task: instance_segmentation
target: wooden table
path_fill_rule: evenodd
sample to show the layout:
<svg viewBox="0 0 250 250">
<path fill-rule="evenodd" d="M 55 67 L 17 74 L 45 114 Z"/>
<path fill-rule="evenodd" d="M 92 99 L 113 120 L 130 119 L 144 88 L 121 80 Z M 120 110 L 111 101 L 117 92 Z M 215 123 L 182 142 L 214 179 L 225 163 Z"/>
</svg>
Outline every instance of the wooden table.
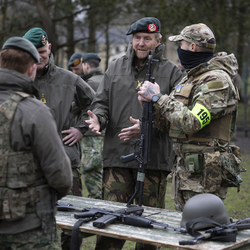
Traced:
<svg viewBox="0 0 250 250">
<path fill-rule="evenodd" d="M 79 229 L 81 233 L 81 237 L 88 237 L 92 235 L 101 235 L 133 241 L 146 243 L 173 249 L 197 249 L 201 250 L 238 249 L 250 249 L 250 238 L 250 230 L 239 231 L 237 237 L 237 242 L 233 243 L 226 243 L 211 241 L 200 241 L 195 245 L 189 246 L 187 245 L 183 246 L 179 245 L 179 241 L 193 238 L 189 235 L 180 233 L 172 230 L 142 228 L 120 224 L 115 224 L 109 225 L 104 229 L 99 229 L 93 226 L 91 221 L 82 225 Z M 117 210 L 122 208 L 126 208 L 126 204 L 122 203 L 112 202 L 68 195 L 59 201 L 63 203 L 68 203 L 78 207 L 93 208 L 91 207 L 99 208 L 103 208 L 111 210 Z M 149 218 L 164 223 L 168 224 L 173 227 L 179 228 L 182 214 L 179 212 L 149 207 L 144 207 L 143 217 L 152 214 Z M 58 211 L 56 216 L 57 226 L 67 231 L 71 231 L 77 219 L 74 218 L 74 212 L 62 212 Z"/>
</svg>

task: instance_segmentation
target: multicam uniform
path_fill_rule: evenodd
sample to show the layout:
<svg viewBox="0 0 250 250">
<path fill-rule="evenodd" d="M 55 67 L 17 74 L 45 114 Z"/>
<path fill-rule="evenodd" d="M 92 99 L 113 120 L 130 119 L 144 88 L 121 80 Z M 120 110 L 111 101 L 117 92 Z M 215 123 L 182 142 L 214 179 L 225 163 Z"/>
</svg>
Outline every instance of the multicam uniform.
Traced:
<svg viewBox="0 0 250 250">
<path fill-rule="evenodd" d="M 69 159 L 65 152 L 61 141 L 57 133 L 55 122 L 48 108 L 34 97 L 36 90 L 33 85 L 33 81 L 28 77 L 15 71 L 6 69 L 0 69 L 0 119 L 1 123 L 0 138 L 0 153 L 1 157 L 0 168 L 0 249 L 18 249 L 22 250 L 38 248 L 42 250 L 55 249 L 60 249 L 60 243 L 57 237 L 56 231 L 55 210 L 55 200 L 67 195 L 72 183 L 72 177 Z"/>
<path fill-rule="evenodd" d="M 40 77 L 36 76 L 34 84 L 39 89 L 39 99 L 49 107 L 56 122 L 58 133 L 61 138 L 65 137 L 67 134 L 62 135 L 61 130 L 67 130 L 71 127 L 78 129 L 83 134 L 88 130 L 88 126 L 85 122 L 88 118 L 87 111 L 95 94 L 92 88 L 78 76 L 69 71 L 56 66 L 54 63 L 53 54 L 51 54 L 48 65 L 46 67 L 42 76 Z M 79 170 L 80 166 L 80 155 L 81 155 L 79 143 L 77 142 L 72 147 L 64 144 L 65 150 L 71 161 L 71 165 L 73 173 L 73 188 L 69 194 L 80 196 L 82 196 L 82 192 L 81 175 Z M 72 108 L 72 102 L 74 102 L 75 108 Z"/>
<path fill-rule="evenodd" d="M 81 146 L 82 154 L 82 160 L 81 160 L 85 178 L 84 179 L 85 184 L 89 193 L 88 197 L 97 199 L 101 199 L 102 179 L 103 164 L 102 162 L 103 140 L 103 135 L 99 136 L 89 130 L 83 137 L 80 142 Z M 100 83 L 103 78 L 104 73 L 100 67 L 93 69 L 87 74 L 81 76 L 84 81 L 85 81 L 96 91 Z"/>
<path fill-rule="evenodd" d="M 235 186 L 239 187 L 240 179 L 240 156 L 238 147 L 229 147 L 230 138 L 234 132 L 237 112 L 237 105 L 239 98 L 238 90 L 233 84 L 231 79 L 237 72 L 238 66 L 236 58 L 233 54 L 227 55 L 224 51 L 215 56 L 211 60 L 196 67 L 188 71 L 187 75 L 169 96 L 162 96 L 155 105 L 156 119 L 155 125 L 162 130 L 168 131 L 174 142 L 174 149 L 178 157 L 173 173 L 172 185 L 177 210 L 182 210 L 185 203 L 189 198 L 198 193 L 213 193 L 225 200 L 226 194 L 227 186 Z"/>
</svg>

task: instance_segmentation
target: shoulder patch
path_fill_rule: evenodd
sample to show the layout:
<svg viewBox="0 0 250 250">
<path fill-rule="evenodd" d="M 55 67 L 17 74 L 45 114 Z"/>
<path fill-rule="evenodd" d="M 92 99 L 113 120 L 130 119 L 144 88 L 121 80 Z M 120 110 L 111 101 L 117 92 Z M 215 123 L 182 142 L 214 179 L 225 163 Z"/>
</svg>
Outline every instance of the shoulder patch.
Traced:
<svg viewBox="0 0 250 250">
<path fill-rule="evenodd" d="M 175 88 L 175 93 L 180 93 L 180 92 L 183 87 L 183 85 L 177 85 Z"/>
<path fill-rule="evenodd" d="M 221 88 L 223 87 L 223 82 L 221 81 L 212 81 L 207 83 L 208 89 L 212 89 Z"/>
</svg>

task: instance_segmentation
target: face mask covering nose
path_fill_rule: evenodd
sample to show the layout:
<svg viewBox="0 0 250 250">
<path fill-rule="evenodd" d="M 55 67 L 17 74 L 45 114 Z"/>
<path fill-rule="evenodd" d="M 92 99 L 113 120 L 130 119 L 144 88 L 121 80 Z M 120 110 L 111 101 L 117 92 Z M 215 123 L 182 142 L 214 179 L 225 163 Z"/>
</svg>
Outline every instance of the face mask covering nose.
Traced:
<svg viewBox="0 0 250 250">
<path fill-rule="evenodd" d="M 208 61 L 212 58 L 214 57 L 213 52 L 193 52 L 188 50 L 184 50 L 180 48 L 180 45 L 177 50 L 178 55 L 181 63 L 184 68 L 186 69 L 190 69 L 194 68 L 202 63 L 204 63 Z"/>
</svg>

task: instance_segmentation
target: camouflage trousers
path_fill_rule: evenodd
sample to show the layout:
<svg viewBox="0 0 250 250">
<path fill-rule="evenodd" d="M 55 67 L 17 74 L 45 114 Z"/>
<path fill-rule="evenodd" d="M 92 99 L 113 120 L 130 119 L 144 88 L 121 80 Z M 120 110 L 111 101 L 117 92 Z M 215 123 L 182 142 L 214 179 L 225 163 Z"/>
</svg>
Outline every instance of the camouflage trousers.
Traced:
<svg viewBox="0 0 250 250">
<path fill-rule="evenodd" d="M 133 194 L 135 190 L 137 179 L 137 170 L 133 169 L 121 168 L 114 167 L 110 168 L 104 168 L 103 174 L 102 199 L 111 201 L 127 203 Z M 165 196 L 167 183 L 166 179 L 169 172 L 165 171 L 151 170 L 146 170 L 144 183 L 142 203 L 143 205 L 148 206 L 161 208 L 165 208 Z M 116 250 L 121 249 L 126 241 L 102 236 L 97 236 L 96 250 Z M 140 250 L 145 249 L 150 250 L 154 250 L 158 248 L 155 246 L 141 243 L 137 243 L 135 249 Z M 135 198 L 138 200 L 138 197 Z"/>
<path fill-rule="evenodd" d="M 205 153 L 201 155 L 205 157 L 202 166 L 201 173 L 197 174 L 195 171 L 191 173 L 188 167 L 186 158 L 178 157 L 173 170 L 172 177 L 172 197 L 175 201 L 175 208 L 179 211 L 183 211 L 184 206 L 187 201 L 192 197 L 198 194 L 203 193 L 209 193 L 219 196 L 223 201 L 226 197 L 227 191 L 227 187 L 222 186 L 222 174 L 221 157 L 219 152 L 212 153 Z"/>
<path fill-rule="evenodd" d="M 80 171 L 80 168 L 74 168 L 72 169 L 73 181 L 73 185 L 71 189 L 68 194 L 71 195 L 78 196 L 82 196 L 82 183 L 81 179 L 82 175 Z"/>
<path fill-rule="evenodd" d="M 60 238 L 58 237 L 57 230 L 55 222 L 54 224 L 52 232 L 52 234 L 45 234 L 42 229 L 36 229 L 21 233 L 17 234 L 7 234 L 9 235 L 1 234 L 0 237 L 0 249 L 3 250 L 27 250 L 31 249 L 48 250 L 59 250 L 61 249 L 60 242 Z"/>
<path fill-rule="evenodd" d="M 103 142 L 103 136 L 87 136 L 82 138 L 81 143 L 82 157 L 81 161 L 81 165 L 84 176 L 84 182 L 88 191 L 88 197 L 90 198 L 101 199 L 102 176 L 102 172 L 103 164 L 102 160 Z"/>
</svg>

